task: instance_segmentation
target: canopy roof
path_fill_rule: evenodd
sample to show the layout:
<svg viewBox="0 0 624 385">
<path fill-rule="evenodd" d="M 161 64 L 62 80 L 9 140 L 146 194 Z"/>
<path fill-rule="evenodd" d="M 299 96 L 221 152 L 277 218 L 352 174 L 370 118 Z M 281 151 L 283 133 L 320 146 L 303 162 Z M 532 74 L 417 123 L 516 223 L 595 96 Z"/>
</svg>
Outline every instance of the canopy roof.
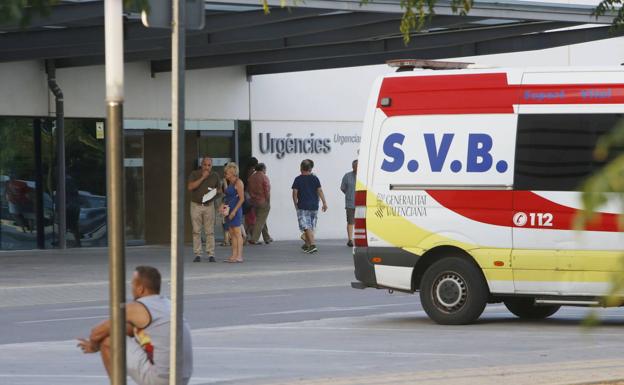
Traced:
<svg viewBox="0 0 624 385">
<path fill-rule="evenodd" d="M 615 37 L 608 31 L 612 16 L 592 16 L 592 6 L 516 1 L 478 1 L 466 17 L 452 12 L 447 1 L 438 1 L 434 14 L 422 30 L 413 34 L 409 44 L 405 45 L 399 29 L 402 12 L 398 0 L 376 0 L 362 6 L 359 0 L 315 0 L 297 1 L 294 7 L 280 8 L 280 0 L 270 0 L 271 12 L 265 15 L 258 0 L 205 1 L 205 27 L 202 31 L 187 31 L 187 69 L 194 69 L 227 66 L 246 66 L 248 75 L 377 64 L 387 60 L 404 58 L 435 59 L 542 49 Z M 52 59 L 58 68 L 104 64 L 104 1 L 64 1 L 55 6 L 48 17 L 35 18 L 26 29 L 15 25 L 0 25 L 0 62 Z M 170 71 L 170 29 L 148 29 L 142 25 L 138 13 L 127 13 L 125 19 L 125 58 L 126 62 L 149 61 L 153 73 Z"/>
</svg>

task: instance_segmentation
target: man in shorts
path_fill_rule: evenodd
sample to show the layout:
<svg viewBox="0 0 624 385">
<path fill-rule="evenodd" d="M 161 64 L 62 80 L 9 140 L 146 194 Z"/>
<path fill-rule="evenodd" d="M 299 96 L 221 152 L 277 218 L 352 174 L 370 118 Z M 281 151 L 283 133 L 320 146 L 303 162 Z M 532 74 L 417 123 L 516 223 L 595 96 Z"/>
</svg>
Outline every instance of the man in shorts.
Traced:
<svg viewBox="0 0 624 385">
<path fill-rule="evenodd" d="M 312 173 L 313 161 L 309 159 L 306 159 L 301 162 L 300 169 L 301 174 L 296 177 L 292 185 L 292 197 L 297 213 L 299 228 L 303 233 L 302 237 L 305 243 L 302 247 L 303 251 L 310 254 L 318 251 L 314 238 L 314 231 L 316 227 L 319 204 L 319 197 L 322 202 L 322 210 L 324 213 L 327 209 L 325 197 L 319 179 Z"/>
<path fill-rule="evenodd" d="M 132 293 L 135 301 L 126 305 L 126 327 L 127 331 L 126 348 L 127 374 L 139 385 L 169 385 L 170 327 L 170 300 L 160 294 L 161 276 L 158 270 L 149 266 L 138 266 L 133 274 L 132 283 Z M 111 371 L 110 320 L 105 320 L 93 328 L 89 337 L 85 339 L 78 339 L 78 345 L 84 353 L 91 353 L 100 352 L 104 367 L 110 377 Z M 193 362 L 190 329 L 185 320 L 183 326 L 183 345 L 182 384 L 188 384 L 193 371 Z"/>
<path fill-rule="evenodd" d="M 348 172 L 343 176 L 340 189 L 345 194 L 345 203 L 347 226 L 348 241 L 347 244 L 348 247 L 353 247 L 353 229 L 354 225 L 355 203 L 355 187 L 358 161 L 354 160 L 352 163 L 352 171 Z"/>
</svg>

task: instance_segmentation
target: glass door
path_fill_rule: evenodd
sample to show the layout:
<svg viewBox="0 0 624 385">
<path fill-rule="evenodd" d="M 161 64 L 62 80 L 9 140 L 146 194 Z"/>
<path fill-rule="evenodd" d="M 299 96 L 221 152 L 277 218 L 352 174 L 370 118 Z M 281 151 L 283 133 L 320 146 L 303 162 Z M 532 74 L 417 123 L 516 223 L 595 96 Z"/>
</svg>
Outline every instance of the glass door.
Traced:
<svg viewBox="0 0 624 385">
<path fill-rule="evenodd" d="M 222 178 L 223 174 L 223 168 L 228 162 L 235 161 L 236 144 L 235 135 L 235 131 L 227 131 L 200 131 L 198 143 L 198 154 L 196 167 L 199 167 L 199 162 L 203 156 L 207 155 L 213 159 L 213 171 L 218 173 Z"/>
</svg>

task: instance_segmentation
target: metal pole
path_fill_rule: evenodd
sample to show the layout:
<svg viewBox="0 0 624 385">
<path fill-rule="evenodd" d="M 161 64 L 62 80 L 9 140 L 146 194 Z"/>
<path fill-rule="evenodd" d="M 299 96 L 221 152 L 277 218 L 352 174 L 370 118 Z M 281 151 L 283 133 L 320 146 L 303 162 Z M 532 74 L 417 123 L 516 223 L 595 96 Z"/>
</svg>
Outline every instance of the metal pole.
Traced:
<svg viewBox="0 0 624 385">
<path fill-rule="evenodd" d="M 183 266 L 184 214 L 184 152 L 185 138 L 184 134 L 185 76 L 185 0 L 172 0 L 172 128 L 171 203 L 171 298 L 172 306 L 171 311 L 170 348 L 170 385 L 182 385 L 183 351 L 183 282 L 184 275 Z"/>
<path fill-rule="evenodd" d="M 45 249 L 44 217 L 43 190 L 43 177 L 42 154 L 42 145 L 41 130 L 42 122 L 40 118 L 36 118 L 33 122 L 34 143 L 35 175 L 35 202 L 36 224 L 36 230 L 37 248 L 41 249 Z"/>
<path fill-rule="evenodd" d="M 123 156 L 123 86 L 124 82 L 123 51 L 123 20 L 122 15 L 123 9 L 122 0 L 105 0 L 105 41 L 107 118 L 106 125 L 107 205 L 107 221 L 109 256 L 110 299 L 109 304 L 111 324 L 111 351 L 112 369 L 110 375 L 112 385 L 126 385 L 126 354 L 125 273 L 124 204 L 123 185 L 124 181 Z"/>
<path fill-rule="evenodd" d="M 48 84 L 49 88 L 53 93 L 55 97 L 56 123 L 57 164 L 56 208 L 56 214 L 58 218 L 58 245 L 61 250 L 66 248 L 66 173 L 65 150 L 64 123 L 64 97 L 62 92 L 56 81 L 56 71 L 54 62 L 50 60 L 46 60 L 45 64 L 48 77 Z"/>
</svg>

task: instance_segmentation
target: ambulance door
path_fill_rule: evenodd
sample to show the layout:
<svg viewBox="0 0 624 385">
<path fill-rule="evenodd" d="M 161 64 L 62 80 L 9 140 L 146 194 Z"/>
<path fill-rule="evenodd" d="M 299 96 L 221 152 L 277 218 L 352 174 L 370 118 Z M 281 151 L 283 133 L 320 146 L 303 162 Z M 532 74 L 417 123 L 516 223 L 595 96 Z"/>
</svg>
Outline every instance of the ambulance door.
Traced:
<svg viewBox="0 0 624 385">
<path fill-rule="evenodd" d="M 507 270 L 509 275 L 494 274 L 491 278 L 499 281 L 505 292 L 513 292 L 510 264 L 510 252 L 512 243 L 510 222 L 512 206 L 513 161 L 516 119 L 516 114 L 450 114 L 394 117 L 385 120 L 380 129 L 375 151 L 373 188 L 377 202 L 367 216 L 367 229 L 369 233 L 369 246 L 376 244 L 401 248 L 418 255 L 438 246 L 454 246 L 464 250 L 474 257 L 483 269 Z"/>
<path fill-rule="evenodd" d="M 597 139 L 615 125 L 619 118 L 618 114 L 605 112 L 604 106 L 594 105 L 589 100 L 593 97 L 607 97 L 615 92 L 609 90 L 610 84 L 603 87 L 576 85 L 583 77 L 582 73 L 547 74 L 526 74 L 523 83 L 524 104 L 519 110 L 514 189 L 514 247 L 512 260 L 516 290 L 522 293 L 589 296 L 603 294 L 609 283 L 608 272 L 617 270 L 617 250 L 622 250 L 622 238 L 617 232 L 615 224 L 615 211 L 606 208 L 600 224 L 587 231 L 576 231 L 574 221 L 578 210 L 582 207 L 580 187 L 585 179 L 602 166 L 592 158 Z M 609 110 L 618 109 L 614 104 Z"/>
</svg>

